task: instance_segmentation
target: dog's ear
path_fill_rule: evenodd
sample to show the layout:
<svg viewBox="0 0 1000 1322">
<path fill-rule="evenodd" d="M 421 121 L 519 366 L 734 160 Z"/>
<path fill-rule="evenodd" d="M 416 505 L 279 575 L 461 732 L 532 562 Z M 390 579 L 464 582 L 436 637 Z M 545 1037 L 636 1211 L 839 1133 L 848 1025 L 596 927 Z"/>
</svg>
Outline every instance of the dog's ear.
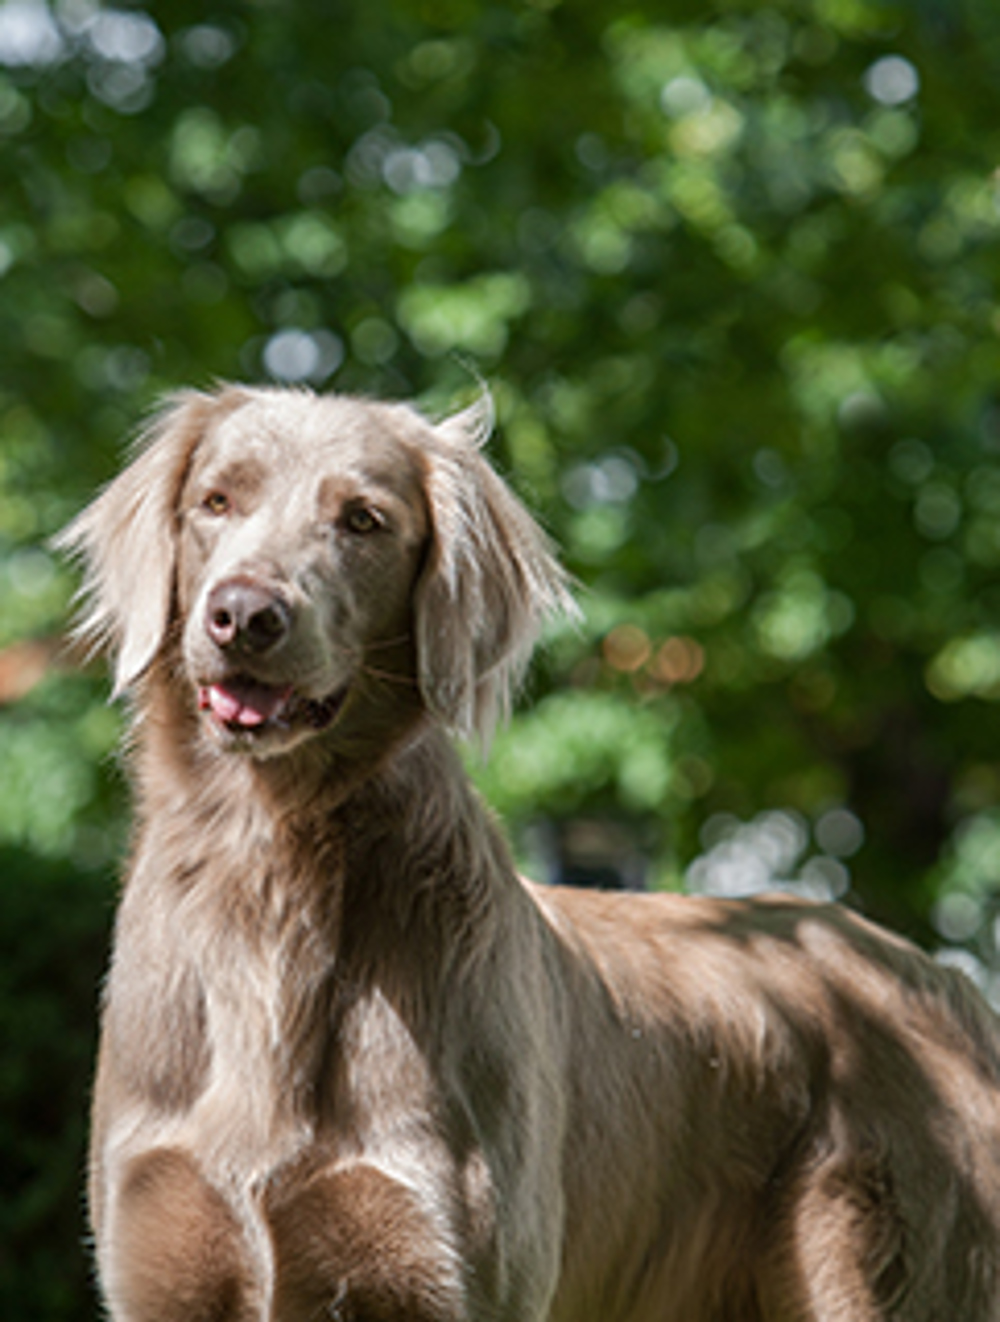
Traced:
<svg viewBox="0 0 1000 1322">
<path fill-rule="evenodd" d="M 566 574 L 553 555 L 545 534 L 479 452 L 489 435 L 493 418 L 491 401 L 485 395 L 477 404 L 437 425 L 428 458 L 427 493 L 433 531 L 428 560 L 416 593 L 416 622 L 420 686 L 427 707 L 463 734 L 477 735 L 486 746 L 496 720 L 508 713 L 513 690 L 524 671 L 543 621 L 554 613 L 576 614 Z"/>
<path fill-rule="evenodd" d="M 107 650 L 114 659 L 114 696 L 118 696 L 146 670 L 161 646 L 168 625 L 174 586 L 179 495 L 192 458 L 216 397 L 190 391 L 171 398 L 137 440 L 130 463 L 76 519 L 54 539 L 55 548 L 82 560 L 85 573 L 80 596 L 84 605 L 74 635 L 92 651 Z"/>
</svg>

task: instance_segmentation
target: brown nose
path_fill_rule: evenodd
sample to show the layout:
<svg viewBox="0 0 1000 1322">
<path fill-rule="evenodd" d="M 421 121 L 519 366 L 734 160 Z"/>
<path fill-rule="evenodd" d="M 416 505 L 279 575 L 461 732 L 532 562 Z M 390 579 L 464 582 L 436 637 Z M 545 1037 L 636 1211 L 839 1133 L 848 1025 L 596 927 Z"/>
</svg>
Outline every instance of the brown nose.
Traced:
<svg viewBox="0 0 1000 1322">
<path fill-rule="evenodd" d="M 290 628 L 291 612 L 286 602 L 276 592 L 247 579 L 236 578 L 219 583 L 211 592 L 206 605 L 205 628 L 213 643 L 226 651 L 257 655 L 270 651 L 286 638 Z"/>
</svg>

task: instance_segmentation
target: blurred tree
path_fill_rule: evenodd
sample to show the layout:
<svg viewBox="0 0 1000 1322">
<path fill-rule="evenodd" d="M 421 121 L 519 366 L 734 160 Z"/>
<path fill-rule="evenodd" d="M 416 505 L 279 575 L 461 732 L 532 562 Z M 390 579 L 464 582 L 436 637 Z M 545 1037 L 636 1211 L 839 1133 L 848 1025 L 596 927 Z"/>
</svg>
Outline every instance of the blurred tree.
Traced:
<svg viewBox="0 0 1000 1322">
<path fill-rule="evenodd" d="M 553 842 L 536 823 L 595 823 L 617 849 L 622 825 L 659 882 L 725 890 L 789 879 L 811 894 L 844 894 L 914 935 L 990 959 L 1000 868 L 1000 765 L 990 720 L 1000 689 L 1000 312 L 997 307 L 1000 12 L 989 0 L 720 0 L 679 4 L 482 0 L 299 0 L 103 7 L 95 0 L 6 0 L 0 21 L 0 840 L 54 866 L 111 872 L 122 843 L 122 796 L 111 753 L 117 733 L 100 678 L 71 676 L 53 658 L 71 579 L 43 542 L 115 468 L 123 439 L 164 390 L 230 376 L 408 396 L 441 410 L 485 376 L 496 395 L 501 429 L 492 453 L 555 534 L 582 586 L 587 626 L 553 638 L 533 681 L 534 704 L 500 737 L 481 783 L 544 863 Z M 62 906 L 44 913 L 60 950 Z M 31 1316 L 90 1316 L 58 1303 Z M 4 1056 L 0 1079 L 27 1087 Z"/>
<path fill-rule="evenodd" d="M 97 1313 L 83 1242 L 82 1194 L 85 1114 L 96 1038 L 96 988 L 105 955 L 112 896 L 106 878 L 95 872 L 38 858 L 27 851 L 0 847 L 0 1146 L 4 1191 L 0 1204 L 0 1314 L 14 1322 L 31 1319 L 92 1318 Z"/>
</svg>

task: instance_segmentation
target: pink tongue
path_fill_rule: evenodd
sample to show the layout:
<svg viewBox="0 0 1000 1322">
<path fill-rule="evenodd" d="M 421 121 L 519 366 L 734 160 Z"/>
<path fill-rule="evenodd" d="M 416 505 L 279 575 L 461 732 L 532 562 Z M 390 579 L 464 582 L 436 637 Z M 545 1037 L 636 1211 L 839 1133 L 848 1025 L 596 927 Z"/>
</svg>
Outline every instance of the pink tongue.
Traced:
<svg viewBox="0 0 1000 1322">
<path fill-rule="evenodd" d="M 227 685 L 215 684 L 201 689 L 199 693 L 199 707 L 203 710 L 210 710 L 219 721 L 226 724 L 234 724 L 248 728 L 259 726 L 278 714 L 286 703 L 292 690 L 290 685 L 282 688 L 246 681 Z"/>
</svg>

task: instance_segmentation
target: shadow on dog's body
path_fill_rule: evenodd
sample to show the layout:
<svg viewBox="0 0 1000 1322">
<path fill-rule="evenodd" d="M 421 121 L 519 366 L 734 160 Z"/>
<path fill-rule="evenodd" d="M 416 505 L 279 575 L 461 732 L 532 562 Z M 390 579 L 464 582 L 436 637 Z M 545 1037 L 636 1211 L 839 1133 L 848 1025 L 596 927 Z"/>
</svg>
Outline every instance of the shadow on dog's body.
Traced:
<svg viewBox="0 0 1000 1322">
<path fill-rule="evenodd" d="M 501 836 L 470 788 L 441 726 L 484 730 L 502 703 L 544 614 L 569 606 L 562 577 L 534 524 L 477 453 L 475 412 L 432 427 L 407 408 L 289 392 L 232 390 L 182 398 L 164 415 L 136 460 L 65 535 L 89 560 L 89 631 L 116 653 L 118 688 L 133 690 L 138 824 L 108 987 L 94 1107 L 90 1198 L 101 1280 L 115 1322 L 459 1322 L 835 1322 L 1000 1319 L 1000 1058 L 996 1020 L 963 980 L 844 911 L 778 900 L 741 903 L 538 889 L 517 878 Z"/>
</svg>

